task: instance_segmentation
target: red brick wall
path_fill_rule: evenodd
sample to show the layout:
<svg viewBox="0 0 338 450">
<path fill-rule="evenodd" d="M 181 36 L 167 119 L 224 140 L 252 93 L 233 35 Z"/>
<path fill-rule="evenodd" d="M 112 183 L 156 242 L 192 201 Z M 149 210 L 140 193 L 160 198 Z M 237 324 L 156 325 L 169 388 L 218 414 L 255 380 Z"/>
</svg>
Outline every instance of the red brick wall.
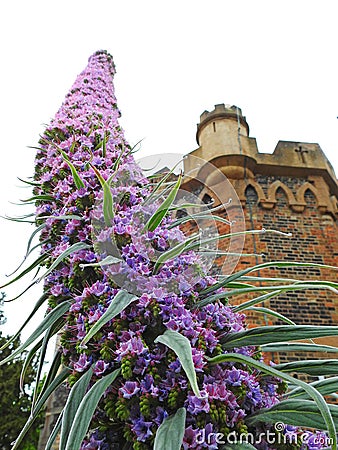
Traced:
<svg viewBox="0 0 338 450">
<path fill-rule="evenodd" d="M 276 203 L 272 209 L 266 209 L 259 204 L 257 193 L 253 187 L 249 185 L 245 191 L 245 203 L 243 209 L 247 230 L 266 228 L 292 233 L 292 237 L 288 237 L 269 233 L 248 235 L 245 240 L 244 253 L 265 254 L 264 259 L 260 256 L 243 256 L 236 267 L 236 271 L 262 262 L 273 261 L 288 261 L 311 262 L 338 266 L 338 242 L 337 235 L 338 231 L 337 220 L 331 215 L 323 215 L 318 208 L 317 199 L 311 191 L 307 190 L 304 197 L 306 205 L 303 211 L 297 213 L 290 207 L 288 198 L 283 189 L 278 188 L 276 194 Z M 292 292 L 275 297 L 263 305 L 286 316 L 297 324 L 316 325 L 338 325 L 338 299 L 336 294 L 327 290 L 308 290 Z M 337 281 L 337 271 L 314 268 L 282 268 L 280 269 L 266 269 L 262 271 L 252 273 L 252 275 L 264 277 L 268 276 L 298 279 L 303 280 L 328 280 Z M 251 326 L 276 324 L 281 323 L 269 316 L 249 313 L 248 317 Z M 279 177 L 278 179 L 296 195 L 299 187 L 307 181 L 306 179 L 290 177 Z M 269 185 L 277 179 L 272 176 L 257 175 L 255 181 L 267 192 Z M 321 339 L 316 341 L 326 344 L 338 346 L 338 337 Z M 289 354 L 286 359 L 301 359 L 305 356 L 309 359 L 320 355 L 301 354 Z M 221 223 L 218 227 L 220 234 L 229 232 L 229 226 Z M 285 360 L 286 355 L 272 355 L 276 362 Z M 227 241 L 220 241 L 220 248 L 227 250 Z M 185 232 L 191 232 L 194 227 L 190 224 L 185 226 Z M 236 303 L 245 301 L 248 297 L 244 297 L 232 301 Z M 214 272 L 217 272 L 217 264 L 222 262 L 216 260 Z M 333 354 L 322 355 L 323 358 L 330 358 Z M 222 216 L 227 218 L 226 212 L 222 212 Z"/>
</svg>

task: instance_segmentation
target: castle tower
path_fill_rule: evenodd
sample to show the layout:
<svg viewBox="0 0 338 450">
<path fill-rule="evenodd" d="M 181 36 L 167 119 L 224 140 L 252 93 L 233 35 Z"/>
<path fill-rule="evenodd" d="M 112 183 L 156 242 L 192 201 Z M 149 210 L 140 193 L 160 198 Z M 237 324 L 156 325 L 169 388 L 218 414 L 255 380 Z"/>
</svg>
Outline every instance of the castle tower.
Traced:
<svg viewBox="0 0 338 450">
<path fill-rule="evenodd" d="M 258 256 L 243 256 L 239 261 L 236 270 L 261 262 L 282 260 L 319 263 L 338 266 L 338 184 L 333 168 L 318 144 L 289 141 L 279 141 L 273 154 L 259 153 L 255 138 L 249 136 L 249 126 L 239 107 L 217 104 L 212 112 L 204 111 L 197 126 L 197 149 L 186 155 L 184 162 L 184 169 L 188 179 L 183 188 L 194 193 L 203 201 L 214 201 L 213 207 L 227 199 L 214 194 L 223 192 L 224 174 L 235 190 L 243 210 L 246 229 L 272 229 L 292 233 L 292 237 L 278 236 L 272 234 L 250 235 L 246 237 L 243 253 L 248 254 L 253 253 Z M 298 324 L 327 325 L 338 325 L 338 300 L 336 295 L 326 290 L 307 290 L 294 293 L 280 295 L 264 305 L 281 313 Z M 287 277 L 295 279 L 330 280 L 336 281 L 338 272 L 314 268 L 291 268 L 279 270 L 269 270 L 253 275 Z M 252 323 L 275 324 L 271 316 L 255 315 L 252 319 Z M 338 337 L 320 340 L 325 344 L 338 345 Z M 226 225 L 220 224 L 219 233 L 230 232 Z M 226 217 L 230 208 L 219 213 Z M 296 359 L 301 356 L 310 357 L 306 355 L 293 355 Z M 283 361 L 283 354 L 276 357 Z M 265 254 L 265 259 L 260 258 L 260 254 Z"/>
</svg>

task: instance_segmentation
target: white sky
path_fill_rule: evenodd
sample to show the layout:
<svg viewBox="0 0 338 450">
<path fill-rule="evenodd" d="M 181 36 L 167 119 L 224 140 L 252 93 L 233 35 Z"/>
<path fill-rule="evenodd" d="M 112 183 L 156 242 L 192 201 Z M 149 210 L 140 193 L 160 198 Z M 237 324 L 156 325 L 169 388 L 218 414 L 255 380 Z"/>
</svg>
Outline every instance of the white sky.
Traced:
<svg viewBox="0 0 338 450">
<path fill-rule="evenodd" d="M 337 132 L 337 47 L 337 2 L 333 0 L 244 0 L 172 1 L 144 0 L 98 0 L 18 1 L 2 2 L 0 7 L 1 83 L 1 141 L 0 214 L 21 215 L 22 208 L 8 203 L 29 197 L 29 191 L 17 188 L 16 176 L 25 177 L 33 174 L 34 150 L 28 149 L 28 145 L 36 145 L 44 123 L 48 123 L 59 107 L 78 73 L 86 66 L 88 57 L 97 49 L 106 49 L 113 55 L 117 68 L 115 85 L 118 103 L 123 115 L 121 122 L 128 140 L 133 144 L 144 138 L 140 155 L 171 153 L 186 153 L 196 148 L 195 133 L 200 114 L 206 109 L 210 110 L 218 103 L 235 104 L 241 108 L 250 126 L 250 135 L 257 138 L 260 152 L 272 152 L 279 140 L 318 142 L 338 173 Z M 5 281 L 4 275 L 13 269 L 24 253 L 24 249 L 32 228 L 0 220 L 0 281 Z M 12 334 L 40 293 L 37 288 L 34 293 L 18 300 L 5 310 L 9 323 L 1 330 Z M 9 297 L 19 292 L 18 288 L 5 290 Z"/>
</svg>

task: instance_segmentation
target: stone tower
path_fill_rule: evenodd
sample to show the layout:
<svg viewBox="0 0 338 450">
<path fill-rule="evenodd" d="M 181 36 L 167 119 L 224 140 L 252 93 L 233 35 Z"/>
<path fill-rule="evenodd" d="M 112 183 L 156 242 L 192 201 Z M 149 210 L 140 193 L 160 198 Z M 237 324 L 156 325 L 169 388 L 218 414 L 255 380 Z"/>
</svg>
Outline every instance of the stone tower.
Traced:
<svg viewBox="0 0 338 450">
<path fill-rule="evenodd" d="M 190 176 L 183 188 L 196 194 L 202 201 L 209 202 L 213 200 L 213 207 L 219 204 L 224 191 L 224 174 L 236 192 L 243 210 L 246 229 L 272 229 L 292 233 L 292 237 L 277 236 L 270 233 L 246 236 L 243 254 L 265 254 L 264 260 L 258 256 L 245 256 L 240 258 L 236 270 L 261 262 L 282 260 L 321 263 L 338 266 L 338 183 L 331 165 L 318 144 L 288 141 L 279 141 L 273 154 L 259 153 L 255 138 L 249 136 L 249 126 L 239 107 L 217 104 L 212 112 L 204 111 L 197 126 L 197 142 L 199 147 L 187 155 L 184 161 L 184 171 Z M 298 324 L 327 325 L 338 325 L 338 299 L 336 295 L 327 290 L 307 290 L 276 297 L 264 305 L 279 312 Z M 269 270 L 253 275 L 260 276 L 287 277 L 295 279 L 337 280 L 337 271 L 303 267 L 275 270 Z M 252 318 L 253 322 L 264 324 L 275 324 L 271 317 L 260 315 Z M 328 338 L 320 341 L 327 344 L 338 345 L 338 338 Z M 220 234 L 229 231 L 222 223 L 219 228 Z M 290 355 L 298 359 L 302 356 L 309 357 L 308 355 Z M 226 217 L 230 208 L 220 213 Z M 277 360 L 284 360 L 283 355 L 276 355 Z M 223 197 L 222 202 L 228 200 Z"/>
</svg>

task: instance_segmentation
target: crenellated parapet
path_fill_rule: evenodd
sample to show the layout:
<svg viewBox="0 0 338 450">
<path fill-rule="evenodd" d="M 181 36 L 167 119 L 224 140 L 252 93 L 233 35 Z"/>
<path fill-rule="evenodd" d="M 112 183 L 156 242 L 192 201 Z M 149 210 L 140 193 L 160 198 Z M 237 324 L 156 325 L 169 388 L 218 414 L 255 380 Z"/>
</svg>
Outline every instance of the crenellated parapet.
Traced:
<svg viewBox="0 0 338 450">
<path fill-rule="evenodd" d="M 200 194 L 202 199 L 206 194 L 212 197 L 213 188 L 222 182 L 224 174 L 235 187 L 243 208 L 247 202 L 246 193 L 249 185 L 256 192 L 258 205 L 265 210 L 274 209 L 277 203 L 276 193 L 281 191 L 285 194 L 290 210 L 297 213 L 302 213 L 307 207 L 305 196 L 310 191 L 315 198 L 317 210 L 321 214 L 328 214 L 335 218 L 338 218 L 338 182 L 331 164 L 318 144 L 289 141 L 279 141 L 273 153 L 259 153 L 257 146 L 256 139 L 249 136 L 249 127 L 239 107 L 217 104 L 212 112 L 204 111 L 197 126 L 197 141 L 200 146 L 185 157 L 184 167 L 188 180 L 187 185 L 196 183 L 196 178 L 205 186 Z M 212 166 L 219 170 L 211 170 Z"/>
</svg>

